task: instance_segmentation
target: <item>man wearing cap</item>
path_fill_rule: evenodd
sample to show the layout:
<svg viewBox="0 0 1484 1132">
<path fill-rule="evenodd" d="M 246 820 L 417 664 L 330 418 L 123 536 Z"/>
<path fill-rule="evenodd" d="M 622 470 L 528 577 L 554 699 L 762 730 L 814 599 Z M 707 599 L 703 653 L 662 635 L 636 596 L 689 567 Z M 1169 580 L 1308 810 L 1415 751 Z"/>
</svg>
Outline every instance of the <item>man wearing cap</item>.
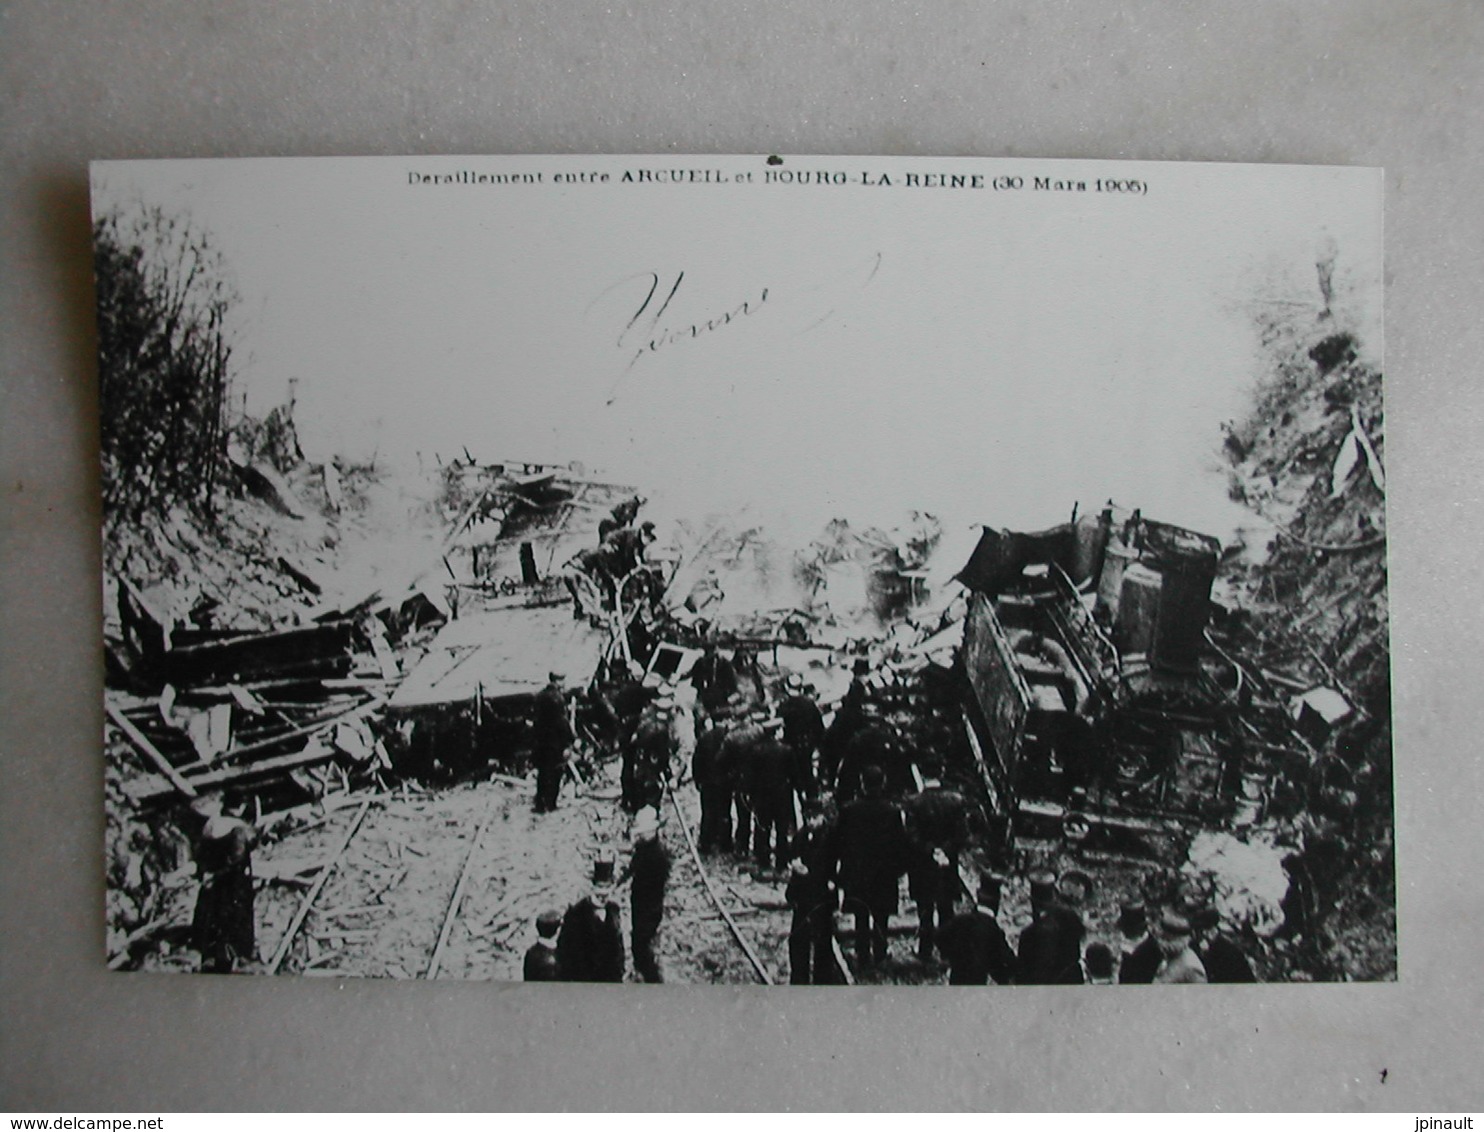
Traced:
<svg viewBox="0 0 1484 1132">
<path fill-rule="evenodd" d="M 860 796 L 862 776 L 867 768 L 873 766 L 881 769 L 889 783 L 889 769 L 898 761 L 897 738 L 874 704 L 862 710 L 861 725 L 846 743 L 834 785 L 837 799 L 843 803 Z"/>
<path fill-rule="evenodd" d="M 732 848 L 732 783 L 730 775 L 721 758 L 721 750 L 729 732 L 727 727 L 709 717 L 703 717 L 705 729 L 697 740 L 692 761 L 692 777 L 699 793 L 701 810 L 698 848 L 702 852 L 730 852 Z"/>
<path fill-rule="evenodd" d="M 600 521 L 598 530 L 600 542 L 613 532 L 631 525 L 646 500 L 636 495 L 618 504 L 611 509 L 609 516 Z"/>
<path fill-rule="evenodd" d="M 562 923 L 562 914 L 554 910 L 542 912 L 536 922 L 538 937 L 525 954 L 523 965 L 523 981 L 561 981 L 560 969 L 557 956 L 557 944 L 556 937 Z"/>
<path fill-rule="evenodd" d="M 1038 870 L 1030 875 L 1033 921 L 1020 934 L 1018 949 L 1019 968 L 1017 982 L 1024 985 L 1081 984 L 1083 980 L 1081 962 L 1085 925 L 1073 906 L 1080 906 L 1091 893 L 1091 880 L 1084 874 L 1071 870 L 1058 882 L 1056 875 L 1048 870 Z"/>
<path fill-rule="evenodd" d="M 1205 968 L 1191 946 L 1191 928 L 1188 919 L 1179 913 L 1171 911 L 1162 915 L 1156 934 L 1162 961 L 1153 978 L 1155 984 L 1207 983 Z"/>
<path fill-rule="evenodd" d="M 738 725 L 728 730 L 719 750 L 719 759 L 722 771 L 730 784 L 731 802 L 735 817 L 733 836 L 733 852 L 739 856 L 747 854 L 752 848 L 754 811 L 750 792 L 752 781 L 752 766 L 755 754 L 768 739 L 760 713 L 754 712 Z"/>
<path fill-rule="evenodd" d="M 627 526 L 611 531 L 603 540 L 602 547 L 612 549 L 613 575 L 617 578 L 623 578 L 644 564 L 645 549 L 656 540 L 655 523 L 647 521 L 637 527 Z"/>
<path fill-rule="evenodd" d="M 912 847 L 912 859 L 908 870 L 909 892 L 918 909 L 919 923 L 919 957 L 930 960 L 936 943 L 934 930 L 947 925 L 961 892 L 957 866 L 968 834 L 968 807 L 962 793 L 934 785 L 908 797 L 904 803 L 907 830 Z"/>
<path fill-rule="evenodd" d="M 629 813 L 636 813 L 645 806 L 658 807 L 663 800 L 664 785 L 669 779 L 675 743 L 670 716 L 671 702 L 661 697 L 642 712 L 633 737 L 626 749 L 621 772 L 622 807 Z"/>
<path fill-rule="evenodd" d="M 256 829 L 239 818 L 224 813 L 220 796 L 196 798 L 190 809 L 203 824 L 194 850 L 200 886 L 192 923 L 193 942 L 202 956 L 202 971 L 209 973 L 232 973 L 240 962 L 250 962 L 255 956 L 254 886 L 251 854 L 257 840 Z"/>
<path fill-rule="evenodd" d="M 1013 980 L 1016 972 L 1016 956 L 997 920 L 1001 890 L 999 879 L 986 874 L 978 882 L 975 908 L 952 917 L 942 931 L 941 951 L 950 968 L 949 981 L 951 985 L 985 985 L 991 980 L 1004 986 Z"/>
<path fill-rule="evenodd" d="M 738 690 L 739 684 L 737 672 L 731 661 L 720 654 L 714 641 L 707 641 L 703 647 L 703 653 L 691 670 L 689 678 L 698 695 L 701 706 L 709 713 L 715 715 Z"/>
<path fill-rule="evenodd" d="M 612 899 L 615 879 L 614 861 L 600 857 L 593 864 L 592 891 L 568 908 L 562 919 L 557 945 L 557 957 L 562 981 L 585 982 L 623 982 L 625 970 L 625 956 L 619 905 Z"/>
<path fill-rule="evenodd" d="M 533 760 L 537 773 L 537 784 L 534 810 L 537 814 L 556 810 L 563 774 L 567 766 L 569 749 L 575 734 L 564 690 L 564 673 L 551 671 L 547 685 L 534 698 L 532 713 L 532 738 Z"/>
<path fill-rule="evenodd" d="M 786 687 L 788 694 L 777 710 L 783 726 L 783 740 L 792 751 L 795 763 L 794 778 L 802 795 L 807 798 L 817 796 L 818 786 L 814 769 L 814 757 L 819 748 L 825 733 L 822 714 L 802 676 L 792 674 L 787 678 Z"/>
<path fill-rule="evenodd" d="M 794 806 L 796 761 L 793 753 L 786 744 L 765 734 L 751 750 L 746 767 L 747 793 L 752 806 L 755 824 L 753 850 L 756 863 L 760 869 L 768 869 L 770 862 L 781 872 L 788 861 L 788 844 L 795 830 L 795 813 Z"/>
<path fill-rule="evenodd" d="M 836 783 L 849 741 L 865 723 L 865 708 L 867 701 L 866 679 L 869 674 L 869 662 L 864 657 L 854 660 L 852 680 L 821 743 L 820 755 L 821 777 L 826 784 L 832 786 Z"/>
<path fill-rule="evenodd" d="M 618 579 L 623 576 L 619 569 L 619 552 L 608 541 L 599 546 L 579 552 L 564 568 L 563 579 L 573 598 L 575 616 L 596 615 L 612 604 Z"/>
<path fill-rule="evenodd" d="M 663 980 L 654 947 L 664 913 L 665 892 L 672 865 L 671 857 L 662 840 L 656 811 L 647 808 L 641 811 L 634 828 L 632 853 L 629 867 L 631 914 L 631 941 L 635 969 L 646 983 L 659 983 Z"/>
<path fill-rule="evenodd" d="M 824 985 L 839 982 L 833 951 L 835 910 L 839 901 L 830 881 L 832 828 L 827 815 L 817 803 L 806 800 L 804 825 L 794 837 L 790 849 L 791 863 L 785 898 L 792 911 L 789 939 L 790 983 L 796 985 Z"/>
<path fill-rule="evenodd" d="M 880 767 L 867 767 L 862 776 L 863 796 L 842 808 L 834 833 L 833 860 L 835 877 L 846 898 L 846 907 L 855 917 L 855 954 L 859 967 L 882 962 L 887 957 L 889 917 L 898 910 L 898 882 L 908 866 L 910 850 L 901 809 L 885 797 L 885 775 Z"/>
<path fill-rule="evenodd" d="M 1191 913 L 1190 920 L 1198 955 L 1209 983 L 1253 983 L 1257 981 L 1247 956 L 1240 946 L 1223 933 L 1220 914 L 1215 906 L 1208 904 Z"/>
</svg>

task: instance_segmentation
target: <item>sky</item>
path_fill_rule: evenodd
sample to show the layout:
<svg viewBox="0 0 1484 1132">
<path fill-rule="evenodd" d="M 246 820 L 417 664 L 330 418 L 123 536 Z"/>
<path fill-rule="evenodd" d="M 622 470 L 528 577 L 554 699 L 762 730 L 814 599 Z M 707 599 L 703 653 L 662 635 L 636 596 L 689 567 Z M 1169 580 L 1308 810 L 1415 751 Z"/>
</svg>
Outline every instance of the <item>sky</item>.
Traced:
<svg viewBox="0 0 1484 1132">
<path fill-rule="evenodd" d="M 1046 527 L 1111 498 L 1148 515 L 1213 531 L 1231 522 L 1218 460 L 1220 422 L 1240 415 L 1260 368 L 1251 321 L 1254 303 L 1318 311 L 1316 257 L 1337 249 L 1337 281 L 1368 355 L 1380 360 L 1381 180 L 1377 170 L 1281 166 L 789 157 L 787 171 L 844 173 L 850 184 L 764 184 L 761 158 L 381 158 L 103 163 L 94 167 L 94 211 L 156 204 L 186 216 L 220 248 L 239 296 L 235 389 L 251 412 L 263 414 L 295 387 L 300 437 L 310 459 L 378 454 L 397 463 L 470 452 L 479 459 L 573 460 L 644 489 L 672 517 L 743 512 L 808 533 L 832 517 L 890 525 L 912 510 L 935 512 L 950 526 Z M 938 172 L 1021 177 L 1020 190 L 906 187 L 906 175 Z M 541 185 L 412 184 L 409 173 L 542 173 Z M 717 169 L 729 183 L 627 184 L 622 170 Z M 1095 192 L 1096 177 L 1143 180 L 1144 194 Z M 555 173 L 608 170 L 610 183 L 553 184 Z M 1033 189 L 1035 176 L 1087 182 L 1086 193 Z"/>
</svg>

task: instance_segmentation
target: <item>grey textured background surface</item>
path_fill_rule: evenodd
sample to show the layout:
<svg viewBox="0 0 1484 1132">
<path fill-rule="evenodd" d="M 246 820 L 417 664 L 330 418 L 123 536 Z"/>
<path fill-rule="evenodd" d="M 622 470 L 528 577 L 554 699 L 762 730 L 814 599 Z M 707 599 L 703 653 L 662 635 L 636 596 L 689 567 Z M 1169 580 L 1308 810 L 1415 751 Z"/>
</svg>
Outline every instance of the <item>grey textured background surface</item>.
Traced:
<svg viewBox="0 0 1484 1132">
<path fill-rule="evenodd" d="M 1476 1047 L 1484 1007 L 1477 940 L 1484 923 L 1480 876 L 1479 513 L 1484 207 L 1484 10 L 1471 3 L 1167 3 L 848 4 L 187 3 L 158 1 L 126 4 L 9 3 L 0 9 L 0 296 L 4 407 L 0 431 L 0 1109 L 670 1107 L 1319 1108 L 1439 1111 L 1482 1106 Z M 862 153 L 1175 159 L 1380 165 L 1387 169 L 1389 467 L 1401 906 L 1401 982 L 1386 986 L 891 993 L 379 984 L 108 975 L 102 964 L 99 557 L 86 161 L 102 157 L 582 152 Z"/>
</svg>

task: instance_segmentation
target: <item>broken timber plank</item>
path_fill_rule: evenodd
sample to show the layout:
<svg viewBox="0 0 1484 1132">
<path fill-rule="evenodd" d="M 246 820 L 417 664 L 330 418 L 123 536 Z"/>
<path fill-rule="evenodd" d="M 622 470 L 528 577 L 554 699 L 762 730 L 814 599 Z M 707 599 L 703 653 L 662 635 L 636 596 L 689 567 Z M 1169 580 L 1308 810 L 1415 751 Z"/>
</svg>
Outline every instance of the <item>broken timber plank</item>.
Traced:
<svg viewBox="0 0 1484 1132">
<path fill-rule="evenodd" d="M 246 755 L 257 753 L 294 739 L 311 735 L 326 728 L 333 723 L 348 723 L 358 719 L 385 704 L 385 697 L 374 697 L 328 715 L 322 716 L 272 737 L 222 752 L 210 765 L 236 760 Z M 204 762 L 198 762 L 181 769 L 189 771 L 208 764 Z"/>
<path fill-rule="evenodd" d="M 335 750 L 306 748 L 296 752 L 246 765 L 221 767 L 184 777 L 186 782 L 197 789 L 230 785 L 243 781 L 326 761 L 336 757 Z M 157 777 L 150 777 L 140 781 L 127 791 L 136 802 L 152 801 L 169 792 L 170 787 Z M 323 721 L 309 729 L 307 735 L 322 730 L 343 719 L 338 716 Z M 372 711 L 380 701 L 372 701 L 359 711 Z M 226 753 L 223 758 L 242 751 Z"/>
<path fill-rule="evenodd" d="M 335 757 L 335 752 L 328 750 L 302 750 L 295 753 L 241 767 L 230 767 L 191 776 L 185 781 L 199 789 L 220 787 L 320 762 Z M 170 787 L 156 776 L 142 781 L 128 792 L 136 802 L 152 802 L 170 791 Z"/>
<path fill-rule="evenodd" d="M 841 948 L 838 937 L 831 933 L 831 951 L 835 966 L 845 985 L 853 986 L 855 981 Z"/>
<path fill-rule="evenodd" d="M 172 787 L 187 798 L 198 797 L 199 791 L 177 771 L 141 731 L 113 703 L 105 703 L 106 711 L 109 717 L 164 776 Z"/>
<path fill-rule="evenodd" d="M 355 834 L 360 827 L 371 805 L 369 798 L 362 804 L 334 855 L 320 871 L 318 876 L 301 903 L 279 943 L 267 967 L 267 974 L 275 974 L 288 953 L 294 939 L 323 887 L 343 856 Z"/>
</svg>

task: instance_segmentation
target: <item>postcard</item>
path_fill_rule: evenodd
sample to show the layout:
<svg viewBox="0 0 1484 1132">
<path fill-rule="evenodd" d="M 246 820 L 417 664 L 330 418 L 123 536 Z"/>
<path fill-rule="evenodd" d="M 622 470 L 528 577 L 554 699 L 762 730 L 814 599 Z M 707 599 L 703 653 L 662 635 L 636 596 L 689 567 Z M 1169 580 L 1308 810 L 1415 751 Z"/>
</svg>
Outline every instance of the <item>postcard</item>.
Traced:
<svg viewBox="0 0 1484 1132">
<path fill-rule="evenodd" d="M 662 155 L 103 161 L 92 167 L 103 500 L 107 962 L 111 969 L 374 978 L 710 984 L 1064 985 L 1395 980 L 1397 976 L 1383 369 L 1381 171 L 1355 168 L 1009 159 Z"/>
</svg>

